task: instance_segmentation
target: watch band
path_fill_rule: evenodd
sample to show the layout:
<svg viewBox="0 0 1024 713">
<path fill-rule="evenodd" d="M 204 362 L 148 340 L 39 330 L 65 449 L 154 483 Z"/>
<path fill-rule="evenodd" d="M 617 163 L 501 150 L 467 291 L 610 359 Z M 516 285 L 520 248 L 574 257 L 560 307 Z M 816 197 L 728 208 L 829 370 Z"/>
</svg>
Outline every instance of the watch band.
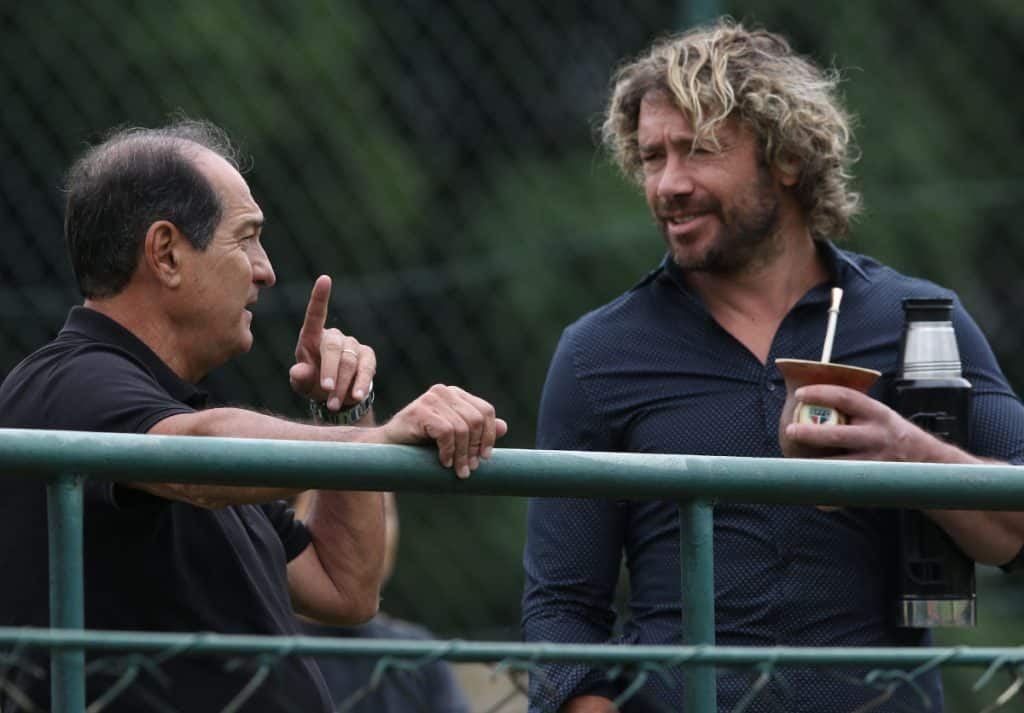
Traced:
<svg viewBox="0 0 1024 713">
<path fill-rule="evenodd" d="M 309 400 L 309 406 L 310 414 L 316 422 L 328 425 L 353 425 L 365 417 L 371 409 L 375 399 L 375 391 L 372 383 L 371 383 L 366 397 L 358 403 L 348 408 L 336 412 L 328 409 L 326 401 Z"/>
</svg>

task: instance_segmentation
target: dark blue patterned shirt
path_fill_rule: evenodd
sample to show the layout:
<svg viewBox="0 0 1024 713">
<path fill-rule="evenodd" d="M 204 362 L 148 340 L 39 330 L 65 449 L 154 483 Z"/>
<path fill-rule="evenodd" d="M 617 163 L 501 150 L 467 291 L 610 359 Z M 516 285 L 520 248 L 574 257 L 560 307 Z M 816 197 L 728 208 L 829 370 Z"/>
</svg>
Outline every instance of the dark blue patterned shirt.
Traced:
<svg viewBox="0 0 1024 713">
<path fill-rule="evenodd" d="M 762 457 L 781 457 L 777 433 L 786 388 L 773 360 L 779 357 L 818 359 L 824 335 L 831 286 L 845 289 L 832 360 L 882 371 L 883 377 L 871 394 L 880 399 L 898 367 L 904 297 L 955 297 L 951 292 L 925 281 L 905 277 L 871 259 L 842 251 L 827 243 L 819 245 L 832 279 L 810 290 L 781 322 L 765 365 L 716 323 L 699 297 L 688 288 L 678 267 L 667 259 L 632 290 L 566 328 L 553 359 L 543 394 L 538 426 L 537 448 Z M 826 512 L 807 506 L 720 504 L 714 514 L 716 638 L 718 644 L 765 646 L 896 646 L 928 644 L 927 632 L 892 625 L 895 510 L 858 508 Z M 524 634 L 527 641 L 681 644 L 679 524 L 674 502 L 537 498 L 530 502 L 525 556 Z M 1024 460 L 1024 408 L 1007 383 L 978 327 L 956 300 L 953 317 L 965 374 L 974 387 L 971 452 L 1017 462 Z M 782 668 L 746 711 L 850 711 L 882 693 L 858 681 L 865 673 L 850 668 L 814 669 Z M 591 692 L 614 698 L 626 681 L 610 681 L 603 670 L 567 664 L 550 666 L 531 679 L 531 711 L 555 710 L 570 696 Z M 902 687 L 875 711 L 942 710 L 941 685 L 935 670 Z M 683 700 L 678 669 L 668 681 L 653 675 L 625 711 L 681 710 Z M 743 670 L 719 670 L 719 708 L 731 711 L 751 687 L 755 674 Z M 628 612 L 618 623 L 613 602 L 623 554 L 629 575 Z"/>
</svg>

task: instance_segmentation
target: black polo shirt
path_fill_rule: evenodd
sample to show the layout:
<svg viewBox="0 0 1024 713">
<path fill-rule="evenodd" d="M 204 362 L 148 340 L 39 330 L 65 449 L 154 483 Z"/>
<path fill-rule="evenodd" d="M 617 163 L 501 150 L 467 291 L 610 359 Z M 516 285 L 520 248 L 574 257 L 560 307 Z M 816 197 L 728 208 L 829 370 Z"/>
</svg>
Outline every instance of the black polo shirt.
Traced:
<svg viewBox="0 0 1024 713">
<path fill-rule="evenodd" d="M 91 478 L 84 483 L 85 625 L 91 629 L 270 634 L 298 634 L 287 586 L 286 564 L 309 545 L 309 534 L 283 502 L 206 510 Z M 0 387 L 0 427 L 145 433 L 163 418 L 203 408 L 207 395 L 182 380 L 141 341 L 108 317 L 84 307 L 75 307 L 57 338 L 18 364 Z M 44 483 L 3 472 L 0 468 L 0 626 L 48 626 L 47 518 Z M 142 668 L 136 681 L 104 711 L 166 710 L 213 711 L 222 709 L 254 677 L 257 661 L 226 661 L 222 658 L 173 656 L 155 670 Z M 242 710 L 265 711 L 330 711 L 329 696 L 316 666 L 302 658 L 282 657 Z M 13 668 L 5 677 L 44 709 L 48 706 L 48 681 L 27 668 Z M 105 692 L 121 670 L 116 657 L 107 657 L 106 665 L 92 667 L 87 680 L 89 701 Z M 21 710 L 0 688 L 0 711 Z M 46 671 L 45 651 L 35 656 Z"/>
</svg>

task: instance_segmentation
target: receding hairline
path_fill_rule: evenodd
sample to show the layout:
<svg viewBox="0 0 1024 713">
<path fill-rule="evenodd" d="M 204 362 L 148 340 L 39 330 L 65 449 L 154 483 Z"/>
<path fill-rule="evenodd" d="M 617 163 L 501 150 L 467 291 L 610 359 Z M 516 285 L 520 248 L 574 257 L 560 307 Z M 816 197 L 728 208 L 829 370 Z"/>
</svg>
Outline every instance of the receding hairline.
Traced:
<svg viewBox="0 0 1024 713">
<path fill-rule="evenodd" d="M 197 142 L 191 142 L 195 147 L 186 149 L 190 155 L 185 157 L 214 193 L 222 209 L 221 221 L 230 233 L 237 236 L 252 231 L 260 232 L 265 224 L 265 218 L 262 210 L 252 194 L 251 188 L 239 169 L 231 160 Z M 235 204 L 238 188 L 244 188 L 243 201 L 249 204 Z M 226 175 L 219 170 L 227 168 Z M 236 196 L 234 200 L 228 196 Z M 235 186 L 230 185 L 237 181 Z"/>
<path fill-rule="evenodd" d="M 183 119 L 162 127 L 155 128 L 123 126 L 114 128 L 105 134 L 100 142 L 88 149 L 78 163 L 93 163 L 98 162 L 102 165 L 125 158 L 124 154 L 136 151 L 170 149 L 183 159 L 194 162 L 204 149 L 221 158 L 239 172 L 243 170 L 240 152 L 225 131 L 213 123 L 203 120 Z"/>
</svg>

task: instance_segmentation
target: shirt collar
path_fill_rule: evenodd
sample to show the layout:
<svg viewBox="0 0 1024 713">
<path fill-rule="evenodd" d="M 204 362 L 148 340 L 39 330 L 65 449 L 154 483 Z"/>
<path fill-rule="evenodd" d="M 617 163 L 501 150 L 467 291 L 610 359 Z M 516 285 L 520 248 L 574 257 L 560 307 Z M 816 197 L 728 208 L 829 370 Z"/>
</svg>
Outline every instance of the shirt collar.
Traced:
<svg viewBox="0 0 1024 713">
<path fill-rule="evenodd" d="M 857 261 L 851 253 L 838 248 L 830 241 L 818 241 L 817 245 L 820 253 L 824 258 L 832 280 L 837 284 L 842 285 L 848 283 L 855 275 L 868 283 L 872 280 L 864 269 Z"/>
<path fill-rule="evenodd" d="M 182 379 L 144 343 L 131 332 L 109 317 L 99 312 L 83 306 L 74 306 L 70 312 L 61 333 L 74 333 L 102 343 L 110 344 L 127 352 L 144 366 L 163 389 L 175 399 L 197 409 L 206 405 L 207 393 Z"/>
</svg>

